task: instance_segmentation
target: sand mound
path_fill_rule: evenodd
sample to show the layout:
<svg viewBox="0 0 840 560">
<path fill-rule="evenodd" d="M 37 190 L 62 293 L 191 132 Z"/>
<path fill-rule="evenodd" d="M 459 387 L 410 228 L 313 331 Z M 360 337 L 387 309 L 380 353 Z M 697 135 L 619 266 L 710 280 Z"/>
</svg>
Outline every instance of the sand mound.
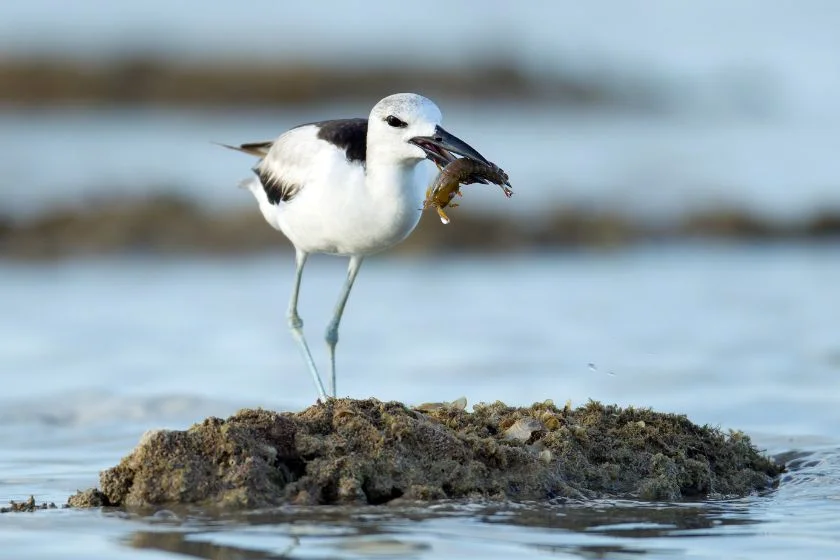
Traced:
<svg viewBox="0 0 840 560">
<path fill-rule="evenodd" d="M 337 399 L 292 414 L 260 410 L 243 410 L 225 420 L 211 417 L 185 431 L 153 431 L 145 434 L 137 447 L 115 467 L 101 473 L 101 491 L 90 490 L 70 498 L 72 506 L 144 506 L 170 504 L 195 504 L 250 508 L 289 504 L 381 504 L 397 500 L 428 500 L 452 498 L 543 500 L 565 497 L 618 497 L 657 500 L 743 495 L 773 487 L 783 467 L 760 454 L 743 434 L 694 425 L 686 417 L 632 408 L 623 409 L 593 402 L 576 409 L 556 407 L 550 400 L 527 408 L 513 408 L 500 403 L 475 405 L 473 412 L 446 405 L 412 409 L 398 402 Z"/>
</svg>

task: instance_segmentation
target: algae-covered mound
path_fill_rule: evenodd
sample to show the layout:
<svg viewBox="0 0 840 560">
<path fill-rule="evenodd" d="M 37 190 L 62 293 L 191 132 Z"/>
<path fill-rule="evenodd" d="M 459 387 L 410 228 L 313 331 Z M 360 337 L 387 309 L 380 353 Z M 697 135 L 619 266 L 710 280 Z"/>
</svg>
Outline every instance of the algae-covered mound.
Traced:
<svg viewBox="0 0 840 560">
<path fill-rule="evenodd" d="M 561 497 L 627 497 L 661 500 L 711 496 L 740 495 L 772 487 L 783 468 L 760 454 L 745 435 L 694 425 L 683 416 L 590 403 L 577 409 L 559 408 L 549 401 L 526 408 L 513 408 L 500 403 L 475 405 L 473 413 L 454 405 L 415 410 L 393 401 L 332 399 L 297 413 L 279 413 L 263 410 L 244 410 L 227 419 L 209 418 L 185 431 L 157 431 L 146 433 L 136 449 L 113 468 L 102 473 L 96 503 L 120 506 L 137 506 L 184 503 L 242 507 L 260 507 L 284 504 L 382 504 L 396 499 L 425 500 L 448 498 L 543 500 Z"/>
</svg>

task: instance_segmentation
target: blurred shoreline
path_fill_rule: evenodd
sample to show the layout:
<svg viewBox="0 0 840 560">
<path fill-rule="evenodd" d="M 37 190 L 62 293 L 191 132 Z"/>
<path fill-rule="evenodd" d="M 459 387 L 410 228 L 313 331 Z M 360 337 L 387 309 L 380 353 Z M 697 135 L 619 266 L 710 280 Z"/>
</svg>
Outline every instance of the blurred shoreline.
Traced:
<svg viewBox="0 0 840 560">
<path fill-rule="evenodd" d="M 608 76 L 584 75 L 573 70 L 539 74 L 525 71 L 517 64 L 493 58 L 478 58 L 462 67 L 435 68 L 384 64 L 364 68 L 312 63 L 275 64 L 250 61 L 170 61 L 162 58 L 137 56 L 101 61 L 85 61 L 52 57 L 0 58 L 0 107 L 19 108 L 31 107 L 92 106 L 229 107 L 279 104 L 298 105 L 345 100 L 380 98 L 383 91 L 421 91 L 430 96 L 453 99 L 492 101 L 505 100 L 550 102 L 570 106 L 597 106 L 645 108 L 662 107 L 664 101 L 656 84 L 645 84 L 626 77 L 621 81 Z"/>
<path fill-rule="evenodd" d="M 403 254 L 436 254 L 466 252 L 498 253 L 556 249 L 614 249 L 648 243 L 697 240 L 744 242 L 816 241 L 840 238 L 840 213 L 830 212 L 797 221 L 781 221 L 740 210 L 728 208 L 691 213 L 670 222 L 652 222 L 613 211 L 602 211 L 560 206 L 538 218 L 471 212 L 463 207 L 451 212 L 452 223 L 444 227 L 431 210 L 426 213 L 414 233 L 391 251 Z M 159 195 L 146 198 L 102 201 L 84 207 L 57 209 L 26 219 L 0 218 L 0 259 L 31 260 L 116 254 L 197 254 L 227 256 L 271 250 L 290 250 L 291 246 L 284 236 L 267 225 L 257 209 L 209 210 L 185 199 L 169 195 Z"/>
</svg>

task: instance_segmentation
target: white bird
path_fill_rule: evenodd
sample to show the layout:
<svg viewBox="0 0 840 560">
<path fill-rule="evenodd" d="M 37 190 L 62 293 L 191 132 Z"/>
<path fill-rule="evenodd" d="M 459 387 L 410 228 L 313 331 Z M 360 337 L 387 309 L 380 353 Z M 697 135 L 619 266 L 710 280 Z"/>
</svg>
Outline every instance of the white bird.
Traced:
<svg viewBox="0 0 840 560">
<path fill-rule="evenodd" d="M 242 184 L 252 192 L 266 221 L 290 240 L 296 251 L 296 272 L 287 315 L 289 329 L 300 348 L 321 399 L 326 401 L 327 395 L 303 333 L 303 323 L 297 309 L 303 268 L 310 253 L 323 253 L 350 257 L 347 277 L 325 335 L 331 367 L 331 396 L 336 397 L 335 350 L 341 318 L 351 289 L 364 258 L 401 242 L 413 231 L 420 219 L 424 197 L 424 174 L 417 173 L 417 164 L 427 158 L 443 166 L 455 159 L 452 153 L 487 163 L 486 159 L 466 143 L 441 128 L 441 111 L 431 100 L 411 92 L 387 96 L 374 106 L 368 118 L 331 120 L 302 125 L 285 132 L 274 141 L 244 144 L 232 148 L 261 158 L 253 169 L 257 177 Z"/>
</svg>

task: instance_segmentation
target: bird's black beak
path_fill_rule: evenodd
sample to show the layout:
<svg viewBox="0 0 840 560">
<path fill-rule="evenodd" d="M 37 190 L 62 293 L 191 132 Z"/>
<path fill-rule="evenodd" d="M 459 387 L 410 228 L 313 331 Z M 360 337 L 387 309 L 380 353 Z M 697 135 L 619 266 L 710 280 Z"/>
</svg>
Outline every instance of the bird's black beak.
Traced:
<svg viewBox="0 0 840 560">
<path fill-rule="evenodd" d="M 425 151 L 428 159 L 443 167 L 456 159 L 452 154 L 456 154 L 467 158 L 487 164 L 491 164 L 488 160 L 464 141 L 451 134 L 439 126 L 436 126 L 433 136 L 417 137 L 412 138 L 409 142 L 413 143 Z"/>
</svg>

